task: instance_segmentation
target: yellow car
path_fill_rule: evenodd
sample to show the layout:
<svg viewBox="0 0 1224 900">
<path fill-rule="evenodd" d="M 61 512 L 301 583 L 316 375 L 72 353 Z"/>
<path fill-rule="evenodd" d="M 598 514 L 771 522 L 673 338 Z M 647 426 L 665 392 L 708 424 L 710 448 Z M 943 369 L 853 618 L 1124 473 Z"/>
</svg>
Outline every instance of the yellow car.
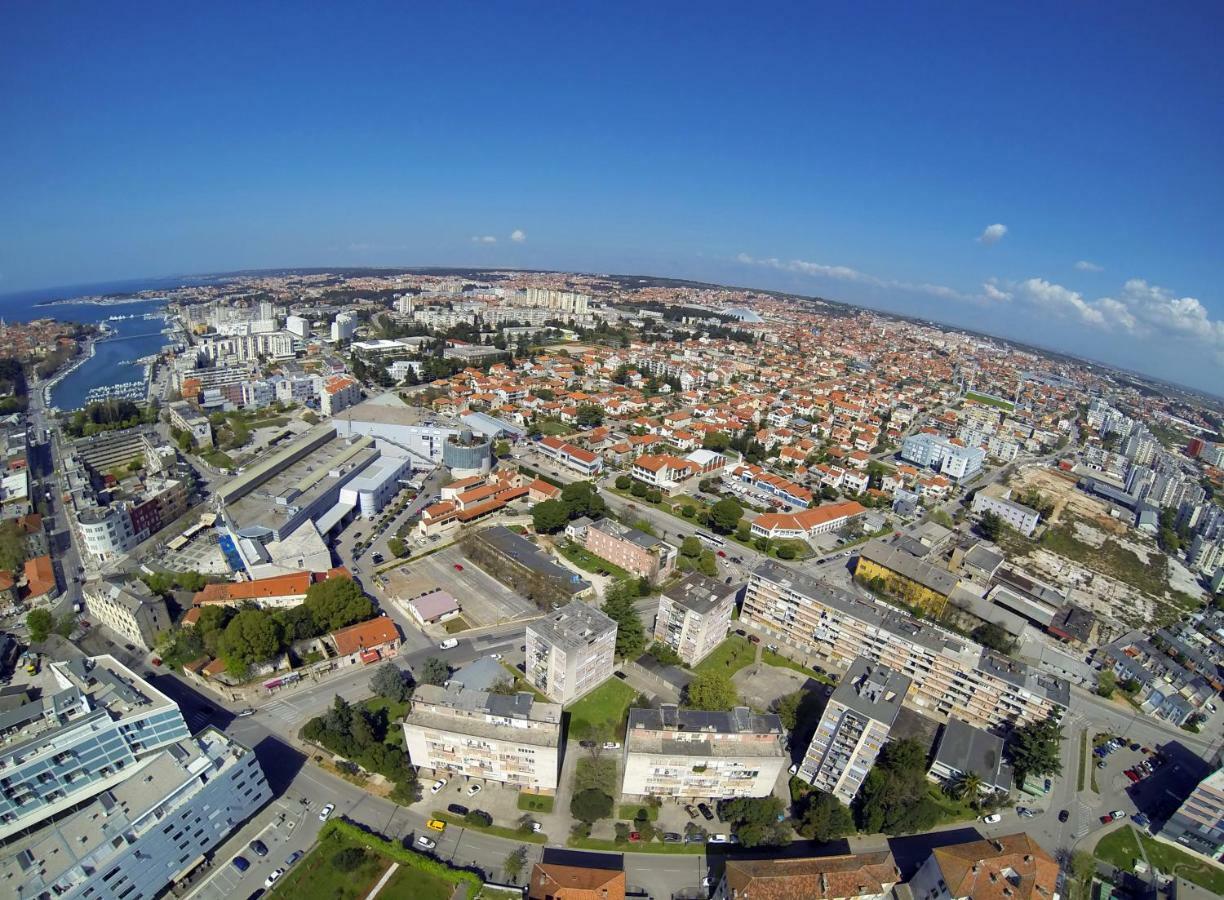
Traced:
<svg viewBox="0 0 1224 900">
<path fill-rule="evenodd" d="M 427 821 L 426 826 L 431 829 L 442 833 L 446 827 L 446 822 L 436 819 L 431 819 Z"/>
</svg>

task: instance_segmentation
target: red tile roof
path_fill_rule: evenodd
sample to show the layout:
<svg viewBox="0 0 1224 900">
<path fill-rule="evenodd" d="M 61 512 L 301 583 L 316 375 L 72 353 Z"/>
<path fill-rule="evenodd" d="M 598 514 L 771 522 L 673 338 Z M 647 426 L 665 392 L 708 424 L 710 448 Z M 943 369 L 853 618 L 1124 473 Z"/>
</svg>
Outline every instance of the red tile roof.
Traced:
<svg viewBox="0 0 1224 900">
<path fill-rule="evenodd" d="M 400 636 L 395 624 L 389 617 L 382 616 L 344 628 L 332 633 L 331 636 L 336 645 L 338 653 L 345 655 L 361 650 L 377 648 L 394 641 L 398 641 Z"/>
</svg>

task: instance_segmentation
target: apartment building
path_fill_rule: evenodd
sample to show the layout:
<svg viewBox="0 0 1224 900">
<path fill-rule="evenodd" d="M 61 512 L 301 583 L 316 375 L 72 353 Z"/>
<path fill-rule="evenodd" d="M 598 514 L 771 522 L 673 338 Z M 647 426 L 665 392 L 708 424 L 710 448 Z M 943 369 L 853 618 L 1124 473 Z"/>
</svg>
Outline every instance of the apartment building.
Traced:
<svg viewBox="0 0 1224 900">
<path fill-rule="evenodd" d="M 626 736 L 622 793 L 627 796 L 720 799 L 740 797 L 763 797 L 769 795 L 788 760 L 784 747 L 785 733 L 777 714 L 755 714 L 745 706 L 718 712 L 681 709 L 673 704 L 662 704 L 659 709 L 630 709 Z"/>
<path fill-rule="evenodd" d="M 886 900 L 894 896 L 893 889 L 901 880 L 901 875 L 890 850 L 863 853 L 801 858 L 769 859 L 750 859 L 728 858 L 720 881 L 711 894 L 711 900 L 843 900 Z"/>
<path fill-rule="evenodd" d="M 588 450 L 566 442 L 552 436 L 543 438 L 535 444 L 536 449 L 542 454 L 588 478 L 597 475 L 602 469 L 603 463 L 600 457 Z"/>
<path fill-rule="evenodd" d="M 574 600 L 560 610 L 529 623 L 526 628 L 526 679 L 534 687 L 556 702 L 566 705 L 584 695 L 612 676 L 615 666 L 616 622 L 599 610 L 578 600 Z"/>
<path fill-rule="evenodd" d="M 312 585 L 334 577 L 351 578 L 345 567 L 336 567 L 326 572 L 298 572 L 240 582 L 223 582 L 206 584 L 202 590 L 194 594 L 192 601 L 194 606 L 220 605 L 225 606 L 243 606 L 250 604 L 263 609 L 285 609 L 297 606 L 303 603 Z"/>
<path fill-rule="evenodd" d="M 678 556 L 677 548 L 658 538 L 611 519 L 601 519 L 592 523 L 586 528 L 584 545 L 586 550 L 638 576 L 656 582 L 666 579 L 674 570 Z"/>
<path fill-rule="evenodd" d="M 1031 508 L 1010 500 L 1011 489 L 1006 489 L 996 492 L 987 488 L 977 492 L 974 496 L 971 510 L 976 515 L 980 516 L 988 512 L 994 514 L 1004 523 L 1027 537 L 1031 537 L 1040 520 L 1040 514 Z"/>
<path fill-rule="evenodd" d="M 28 828 L 122 782 L 145 757 L 188 736 L 188 728 L 176 704 L 110 655 L 49 663 L 33 676 L 16 673 L 8 689 L 11 705 L 0 719 L 0 840 Z"/>
<path fill-rule="evenodd" d="M 157 636 L 171 628 L 171 621 L 164 598 L 153 593 L 144 583 L 137 580 L 126 581 L 118 577 L 109 577 L 87 583 L 83 590 L 83 597 L 88 614 L 95 624 L 106 626 L 127 641 L 152 650 Z"/>
<path fill-rule="evenodd" d="M 200 412 L 198 408 L 184 400 L 168 403 L 168 409 L 171 427 L 189 433 L 198 448 L 212 447 L 213 443 L 211 425 L 207 417 Z"/>
<path fill-rule="evenodd" d="M 127 770 L 125 777 L 76 810 L 7 844 L 0 866 L 0 878 L 7 896 L 25 898 L 57 897 L 61 900 L 149 900 L 162 894 L 167 886 L 190 871 L 273 796 L 254 753 L 211 726 L 193 738 L 185 738 L 166 745 Z"/>
<path fill-rule="evenodd" d="M 752 536 L 776 539 L 792 539 L 809 540 L 819 535 L 833 532 L 847 525 L 856 518 L 866 513 L 866 509 L 856 501 L 848 501 L 803 510 L 796 513 L 765 513 L 758 515 L 751 525 Z"/>
<path fill-rule="evenodd" d="M 362 394 L 360 385 L 353 377 L 346 375 L 334 375 L 324 380 L 320 394 L 320 411 L 325 415 L 332 416 L 360 402 Z"/>
<path fill-rule="evenodd" d="M 836 587 L 770 561 L 755 569 L 747 586 L 740 619 L 789 645 L 793 655 L 827 666 L 848 667 L 859 655 L 904 675 L 911 681 L 904 703 L 930 716 L 944 718 L 953 713 L 978 728 L 1039 721 L 1051 715 L 1060 716 L 1069 702 L 1069 687 L 1064 680 L 1041 674 L 963 638 L 884 605 L 864 601 Z"/>
<path fill-rule="evenodd" d="M 980 470 L 985 458 L 985 451 L 979 447 L 968 447 L 956 439 L 950 439 L 937 435 L 923 432 L 906 437 L 902 443 L 901 456 L 905 460 L 934 469 L 958 481 L 970 478 Z"/>
<path fill-rule="evenodd" d="M 830 698 L 799 767 L 798 776 L 820 790 L 834 795 L 846 806 L 850 805 L 889 735 L 910 685 L 909 679 L 885 666 L 875 665 L 862 657 L 853 662 Z"/>
<path fill-rule="evenodd" d="M 936 847 L 908 883 L 910 896 L 930 900 L 1054 900 L 1057 896 L 1059 865 L 1030 835 L 1020 833 L 994 838 Z"/>
<path fill-rule="evenodd" d="M 1160 834 L 1190 850 L 1215 860 L 1220 860 L 1224 854 L 1224 769 L 1218 769 L 1199 783 L 1164 826 Z"/>
<path fill-rule="evenodd" d="M 728 585 L 699 573 L 692 573 L 661 594 L 653 632 L 653 640 L 673 648 L 687 666 L 694 666 L 707 656 L 726 637 L 732 618 L 739 585 Z"/>
<path fill-rule="evenodd" d="M 535 701 L 531 693 L 504 695 L 469 689 L 453 682 L 449 687 L 422 685 L 417 688 L 403 724 L 407 749 L 413 765 L 440 774 L 479 778 L 533 791 L 554 792 L 558 784 L 562 709 L 559 704 Z"/>
<path fill-rule="evenodd" d="M 959 578 L 947 569 L 929 562 L 907 551 L 900 545 L 871 540 L 860 550 L 855 569 L 855 577 L 865 581 L 880 580 L 889 589 L 911 604 L 936 615 L 942 612 L 951 594 L 959 582 Z"/>
</svg>

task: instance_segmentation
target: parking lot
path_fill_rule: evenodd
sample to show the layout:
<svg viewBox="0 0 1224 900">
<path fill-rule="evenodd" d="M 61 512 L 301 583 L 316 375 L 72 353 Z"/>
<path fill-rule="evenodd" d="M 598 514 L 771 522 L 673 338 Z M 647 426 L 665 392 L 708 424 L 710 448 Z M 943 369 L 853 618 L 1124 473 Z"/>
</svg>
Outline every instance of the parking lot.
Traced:
<svg viewBox="0 0 1224 900">
<path fill-rule="evenodd" d="M 536 606 L 490 576 L 466 558 L 458 546 L 451 546 L 429 556 L 418 559 L 384 574 L 388 593 L 402 602 L 439 588 L 448 592 L 459 601 L 464 619 L 473 627 L 497 624 L 539 614 Z"/>
</svg>

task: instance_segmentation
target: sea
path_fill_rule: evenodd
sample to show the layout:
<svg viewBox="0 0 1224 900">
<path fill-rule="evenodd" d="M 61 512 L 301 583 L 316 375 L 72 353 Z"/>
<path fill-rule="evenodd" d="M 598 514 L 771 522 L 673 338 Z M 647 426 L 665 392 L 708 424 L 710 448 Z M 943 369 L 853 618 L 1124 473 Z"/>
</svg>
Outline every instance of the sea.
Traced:
<svg viewBox="0 0 1224 900">
<path fill-rule="evenodd" d="M 138 359 L 158 353 L 170 340 L 161 333 L 164 323 L 160 316 L 145 320 L 145 314 L 161 312 L 166 304 L 156 300 L 105 305 L 86 303 L 64 303 L 53 305 L 36 305 L 54 300 L 86 296 L 164 290 L 201 282 L 188 279 L 149 279 L 45 289 L 0 295 L 0 315 L 7 321 L 26 321 L 47 317 L 67 322 L 88 323 L 106 323 L 113 331 L 111 337 L 96 343 L 96 352 L 52 388 L 51 403 L 64 411 L 82 408 L 89 391 L 94 388 L 141 380 L 145 373 Z M 118 315 L 126 318 L 110 320 Z"/>
</svg>

